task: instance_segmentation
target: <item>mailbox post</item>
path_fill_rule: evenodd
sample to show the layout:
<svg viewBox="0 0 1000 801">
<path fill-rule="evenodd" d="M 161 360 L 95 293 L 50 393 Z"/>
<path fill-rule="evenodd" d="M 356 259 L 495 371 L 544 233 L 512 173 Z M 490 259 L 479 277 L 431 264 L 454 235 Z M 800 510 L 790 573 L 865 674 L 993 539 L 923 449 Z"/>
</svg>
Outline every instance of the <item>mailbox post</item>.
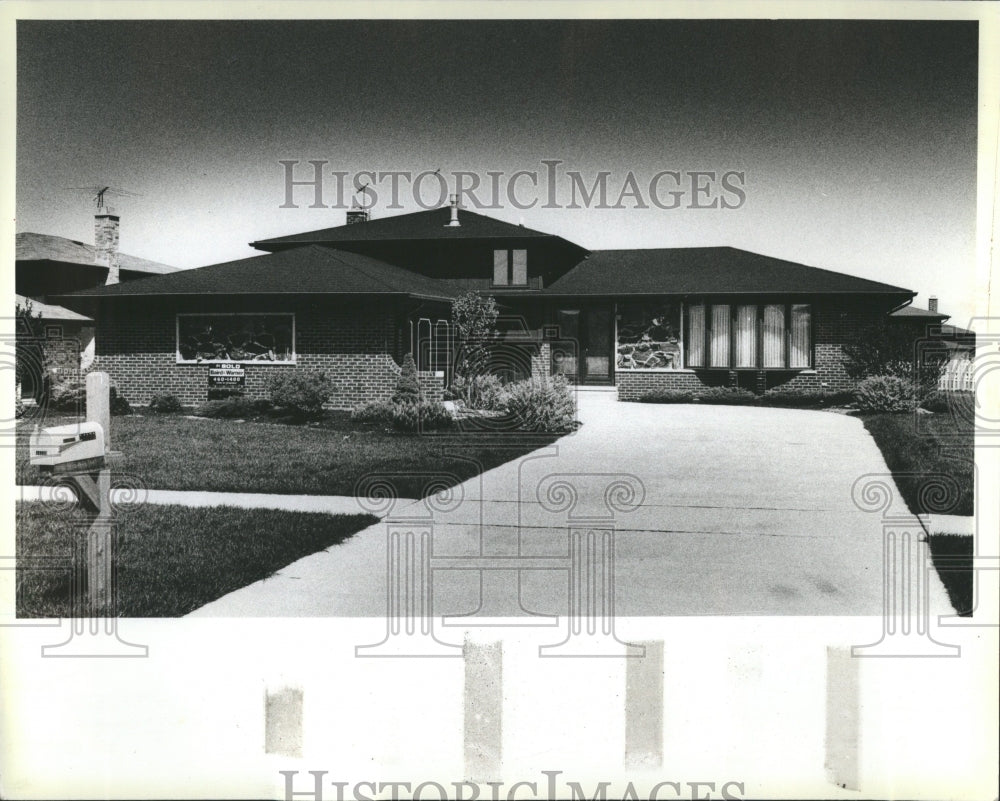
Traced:
<svg viewBox="0 0 1000 801">
<path fill-rule="evenodd" d="M 74 551 L 73 604 L 70 638 L 63 643 L 43 647 L 43 655 L 72 657 L 87 656 L 122 657 L 143 657 L 148 655 L 148 647 L 125 642 L 118 636 L 115 590 L 115 511 L 111 499 L 111 473 L 122 454 L 110 451 L 110 382 L 107 373 L 95 372 L 87 376 L 87 419 L 84 423 L 35 431 L 31 438 L 30 457 L 32 464 L 72 485 L 85 518 L 78 528 Z"/>
</svg>

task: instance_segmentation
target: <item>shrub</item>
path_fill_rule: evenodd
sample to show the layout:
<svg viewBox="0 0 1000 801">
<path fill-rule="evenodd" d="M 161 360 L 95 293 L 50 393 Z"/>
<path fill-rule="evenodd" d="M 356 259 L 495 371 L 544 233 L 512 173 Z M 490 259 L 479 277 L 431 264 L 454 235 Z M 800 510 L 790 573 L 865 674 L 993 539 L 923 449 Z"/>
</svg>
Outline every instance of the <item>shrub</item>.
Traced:
<svg viewBox="0 0 1000 801">
<path fill-rule="evenodd" d="M 678 404 L 694 402 L 694 393 L 686 390 L 651 390 L 638 398 L 638 402 L 651 403 L 673 403 Z"/>
<path fill-rule="evenodd" d="M 947 361 L 946 354 L 916 353 L 916 347 L 921 335 L 918 331 L 905 325 L 894 324 L 887 318 L 863 329 L 856 339 L 844 346 L 844 367 L 848 377 L 861 379 L 877 376 L 894 376 L 907 379 L 920 385 L 922 394 L 936 389 L 938 379 Z"/>
<path fill-rule="evenodd" d="M 447 408 L 441 402 L 427 401 L 410 402 L 382 400 L 365 404 L 354 409 L 351 414 L 351 420 L 363 422 L 380 422 L 387 423 L 397 430 L 409 432 L 445 429 L 451 427 L 454 421 Z"/>
<path fill-rule="evenodd" d="M 912 411 L 916 404 L 916 397 L 912 380 L 893 375 L 883 375 L 881 376 L 872 376 L 861 381 L 855 391 L 855 396 L 860 412 L 901 412 Z"/>
<path fill-rule="evenodd" d="M 132 414 L 132 409 L 127 399 L 119 395 L 116 387 L 111 387 L 109 394 L 110 415 L 115 416 L 122 416 Z"/>
<path fill-rule="evenodd" d="M 449 391 L 449 396 L 455 399 L 461 399 L 470 409 L 498 411 L 505 409 L 507 401 L 507 393 L 506 384 L 499 376 L 487 373 L 473 376 L 467 379 L 461 376 L 456 376 Z"/>
<path fill-rule="evenodd" d="M 211 387 L 208 391 L 208 400 L 221 400 L 233 397 L 242 397 L 246 394 L 242 388 L 232 387 Z"/>
<path fill-rule="evenodd" d="M 85 412 L 86 404 L 86 387 L 85 380 L 77 373 L 68 376 L 52 373 L 48 388 L 48 408 L 57 411 L 69 412 L 78 411 Z"/>
<path fill-rule="evenodd" d="M 412 354 L 406 353 L 403 360 L 400 374 L 398 378 L 393 400 L 398 403 L 416 403 L 420 401 L 421 393 L 416 367 Z"/>
<path fill-rule="evenodd" d="M 243 397 L 233 397 L 228 399 L 218 400 L 210 400 L 200 406 L 195 410 L 195 414 L 202 417 L 221 419 L 251 418 L 267 412 L 272 407 L 268 400 L 250 400 Z"/>
<path fill-rule="evenodd" d="M 570 430 L 574 427 L 576 410 L 573 397 L 564 378 L 557 376 L 549 380 L 529 379 L 507 385 L 506 411 L 517 422 L 518 428 L 530 431 L 559 432 Z"/>
<path fill-rule="evenodd" d="M 391 418 L 395 404 L 391 401 L 387 400 L 380 400 L 364 404 L 353 409 L 351 413 L 351 419 L 360 422 L 388 422 Z"/>
<path fill-rule="evenodd" d="M 923 398 L 919 405 L 926 410 L 937 413 L 949 413 L 954 411 L 967 419 L 973 419 L 975 408 L 975 396 L 973 392 L 963 391 L 934 391 Z"/>
<path fill-rule="evenodd" d="M 316 371 L 296 371 L 276 374 L 269 379 L 267 387 L 271 403 L 289 413 L 296 418 L 305 419 L 321 415 L 323 405 L 329 400 L 334 391 L 334 386 L 325 373 Z M 238 398 L 234 397 L 226 402 L 236 402 Z"/>
<path fill-rule="evenodd" d="M 175 395 L 169 394 L 155 395 L 150 401 L 149 406 L 149 411 L 153 413 L 168 414 L 181 412 L 183 408 L 181 402 Z"/>
<path fill-rule="evenodd" d="M 745 405 L 754 404 L 757 400 L 757 396 L 749 390 L 735 387 L 707 387 L 694 392 L 694 401 L 706 404 L 731 405 Z"/>
</svg>

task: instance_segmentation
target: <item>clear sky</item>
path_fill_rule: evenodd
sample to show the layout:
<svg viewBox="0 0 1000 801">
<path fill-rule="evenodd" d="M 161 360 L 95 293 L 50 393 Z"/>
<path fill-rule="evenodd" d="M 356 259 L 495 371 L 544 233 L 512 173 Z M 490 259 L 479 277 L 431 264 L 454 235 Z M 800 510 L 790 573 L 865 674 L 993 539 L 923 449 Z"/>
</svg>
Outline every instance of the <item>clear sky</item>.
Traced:
<svg viewBox="0 0 1000 801">
<path fill-rule="evenodd" d="M 651 21 L 527 22 L 20 22 L 18 26 L 17 229 L 94 241 L 90 197 L 72 187 L 111 185 L 138 194 L 111 199 L 122 218 L 122 251 L 187 268 L 252 255 L 250 240 L 342 224 L 342 209 L 308 209 L 308 192 L 297 193 L 300 209 L 284 209 L 284 159 L 326 159 L 329 170 L 473 172 L 543 170 L 542 160 L 556 158 L 591 181 L 602 170 L 611 171 L 612 204 L 629 170 L 644 189 L 660 170 L 744 172 L 746 200 L 739 209 L 628 208 L 543 209 L 544 187 L 535 209 L 505 207 L 484 213 L 566 237 L 591 249 L 725 244 L 908 287 L 919 292 L 918 306 L 934 293 L 958 324 L 973 313 L 977 121 L 977 25 L 964 22 Z M 385 184 L 373 214 L 382 217 L 418 208 L 404 191 L 401 210 L 389 210 Z"/>
</svg>

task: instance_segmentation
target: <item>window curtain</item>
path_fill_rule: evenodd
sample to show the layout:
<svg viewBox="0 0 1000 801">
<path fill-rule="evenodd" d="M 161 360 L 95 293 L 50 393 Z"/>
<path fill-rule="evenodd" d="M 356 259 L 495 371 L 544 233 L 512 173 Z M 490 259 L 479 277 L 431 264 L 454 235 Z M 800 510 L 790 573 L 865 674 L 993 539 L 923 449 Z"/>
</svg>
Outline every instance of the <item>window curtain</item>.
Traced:
<svg viewBox="0 0 1000 801">
<path fill-rule="evenodd" d="M 803 304 L 791 304 L 791 338 L 790 368 L 802 368 L 810 366 L 811 346 L 811 309 L 809 305 Z"/>
<path fill-rule="evenodd" d="M 705 330 L 705 306 L 700 304 L 687 307 L 688 335 L 686 346 L 687 352 L 687 366 L 698 367 L 705 367 L 704 354 Z"/>
<path fill-rule="evenodd" d="M 508 284 L 508 252 L 505 250 L 494 250 L 493 284 L 499 286 L 504 286 Z"/>
<path fill-rule="evenodd" d="M 756 367 L 757 337 L 756 325 L 757 313 L 757 305 L 737 305 L 736 310 L 736 367 Z"/>
<path fill-rule="evenodd" d="M 527 284 L 527 251 L 522 249 L 513 250 L 512 267 L 512 284 L 518 286 L 522 286 Z"/>
<path fill-rule="evenodd" d="M 769 304 L 764 307 L 763 334 L 763 356 L 765 368 L 780 368 L 785 366 L 785 306 L 780 304 Z"/>
<path fill-rule="evenodd" d="M 729 366 L 730 346 L 730 308 L 728 304 L 717 304 L 712 306 L 712 322 L 710 355 L 711 367 Z"/>
</svg>

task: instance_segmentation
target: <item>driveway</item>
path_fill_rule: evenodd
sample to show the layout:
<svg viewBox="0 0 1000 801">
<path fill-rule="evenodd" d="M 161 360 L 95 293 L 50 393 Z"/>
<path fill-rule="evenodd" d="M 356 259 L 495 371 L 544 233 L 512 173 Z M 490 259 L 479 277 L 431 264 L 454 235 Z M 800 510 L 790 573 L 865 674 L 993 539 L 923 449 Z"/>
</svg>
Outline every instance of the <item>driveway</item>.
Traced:
<svg viewBox="0 0 1000 801">
<path fill-rule="evenodd" d="M 194 616 L 384 616 L 389 574 L 395 584 L 432 566 L 434 614 L 503 616 L 522 613 L 567 614 L 572 540 L 599 565 L 606 530 L 614 529 L 613 573 L 616 615 L 879 615 L 883 607 L 883 514 L 901 519 L 915 535 L 921 531 L 890 482 L 892 502 L 882 511 L 862 511 L 852 499 L 852 487 L 861 475 L 889 473 L 879 450 L 858 419 L 830 412 L 715 406 L 618 403 L 613 393 L 581 391 L 579 409 L 583 427 L 554 444 L 465 482 L 451 502 L 399 504 L 386 519 L 339 545 L 300 560 L 270 578 L 234 592 L 193 612 Z M 929 570 L 930 614 L 951 613 L 950 604 L 933 568 Z M 387 532 L 396 532 L 405 569 L 395 574 L 387 571 Z M 611 575 L 599 569 L 592 575 L 599 584 Z M 425 551 L 420 550 L 420 532 L 428 533 Z M 496 569 L 517 563 L 522 570 Z M 586 595 L 586 583 L 574 585 Z"/>
</svg>

